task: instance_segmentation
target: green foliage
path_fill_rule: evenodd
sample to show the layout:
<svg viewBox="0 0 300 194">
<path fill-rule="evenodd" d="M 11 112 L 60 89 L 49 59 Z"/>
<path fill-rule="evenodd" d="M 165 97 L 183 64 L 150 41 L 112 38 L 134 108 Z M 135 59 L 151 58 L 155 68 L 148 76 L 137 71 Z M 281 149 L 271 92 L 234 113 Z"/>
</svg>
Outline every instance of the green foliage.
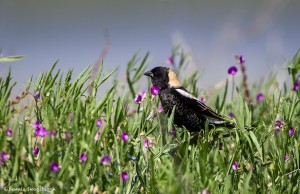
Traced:
<svg viewBox="0 0 300 194">
<path fill-rule="evenodd" d="M 299 131 L 300 121 L 299 91 L 294 91 L 289 87 L 282 91 L 278 89 L 275 74 L 271 75 L 266 81 L 253 86 L 251 93 L 263 92 L 265 99 L 247 106 L 242 96 L 236 95 L 232 102 L 226 102 L 228 81 L 223 89 L 219 91 L 221 97 L 217 97 L 216 108 L 223 115 L 232 111 L 236 117 L 231 121 L 237 126 L 232 129 L 219 128 L 209 129 L 207 125 L 200 135 L 191 134 L 186 130 L 172 125 L 173 112 L 169 118 L 157 111 L 158 97 L 148 93 L 140 104 L 133 102 L 136 94 L 134 85 L 141 77 L 147 66 L 148 52 L 138 66 L 137 54 L 128 62 L 126 74 L 130 94 L 118 92 L 118 83 L 104 92 L 100 86 L 105 82 L 110 81 L 115 70 L 103 76 L 103 63 L 93 80 L 89 80 L 92 69 L 88 67 L 73 79 L 73 69 L 69 70 L 65 76 L 56 67 L 57 61 L 50 70 L 40 75 L 33 88 L 28 87 L 24 90 L 31 90 L 27 100 L 27 108 L 19 112 L 15 111 L 17 105 L 12 103 L 9 99 L 11 91 L 15 84 L 9 71 L 7 78 L 0 78 L 0 149 L 1 153 L 0 174 L 0 192 L 15 188 L 54 188 L 53 193 L 95 193 L 99 192 L 116 193 L 198 193 L 206 189 L 211 193 L 295 193 L 300 190 L 298 178 L 300 171 Z M 196 72 L 184 78 L 184 85 L 195 95 L 199 94 L 197 87 L 198 74 Z M 292 82 L 299 79 L 299 58 L 297 53 L 288 67 Z M 172 55 L 179 58 L 179 63 L 173 67 L 179 71 L 186 65 L 186 56 L 175 47 Z M 32 127 L 38 119 L 49 134 L 43 137 L 36 136 L 36 130 Z M 52 162 L 57 162 L 60 169 L 56 172 L 52 172 L 50 166 Z M 111 162 L 102 165 L 101 158 L 106 155 L 111 156 Z M 130 178 L 124 182 L 120 176 L 122 172 L 127 172 Z M 283 121 L 283 126 L 275 128 L 274 124 L 277 119 Z M 87 161 L 81 161 L 79 157 L 83 153 L 87 153 Z M 129 140 L 123 142 L 122 133 L 128 134 Z M 6 136 L 6 129 L 12 129 L 12 136 Z M 2 156 L 4 152 L 10 155 L 9 159 L 4 160 Z M 32 150 L 39 146 L 39 152 L 36 156 Z M 289 135 L 289 129 L 294 128 L 296 133 Z M 176 131 L 176 136 L 170 135 L 173 127 Z M 104 122 L 101 126 L 97 125 L 98 118 Z M 88 87 L 92 88 L 92 92 L 86 93 Z M 101 91 L 101 98 L 97 97 L 98 90 Z M 232 168 L 236 161 L 237 169 Z M 227 134 L 231 135 L 227 138 L 222 136 Z M 150 146 L 145 146 L 148 140 Z"/>
<path fill-rule="evenodd" d="M 14 56 L 0 57 L 0 63 L 3 63 L 14 62 L 22 59 L 26 56 L 21 55 L 19 56 Z M 1 55 L 1 51 L 0 53 Z"/>
</svg>

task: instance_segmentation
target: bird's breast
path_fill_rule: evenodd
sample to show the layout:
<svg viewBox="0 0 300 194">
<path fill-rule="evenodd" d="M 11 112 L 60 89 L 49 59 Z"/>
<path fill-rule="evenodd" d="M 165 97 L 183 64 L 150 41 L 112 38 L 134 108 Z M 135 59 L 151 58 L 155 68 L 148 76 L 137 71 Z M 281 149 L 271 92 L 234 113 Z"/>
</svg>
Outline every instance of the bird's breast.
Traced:
<svg viewBox="0 0 300 194">
<path fill-rule="evenodd" d="M 159 95 L 160 99 L 161 102 L 163 107 L 166 112 L 171 111 L 172 111 L 173 107 L 176 105 L 178 105 L 178 97 L 175 97 L 177 96 L 173 94 L 170 90 L 166 89 L 167 90 L 161 90 Z"/>
</svg>

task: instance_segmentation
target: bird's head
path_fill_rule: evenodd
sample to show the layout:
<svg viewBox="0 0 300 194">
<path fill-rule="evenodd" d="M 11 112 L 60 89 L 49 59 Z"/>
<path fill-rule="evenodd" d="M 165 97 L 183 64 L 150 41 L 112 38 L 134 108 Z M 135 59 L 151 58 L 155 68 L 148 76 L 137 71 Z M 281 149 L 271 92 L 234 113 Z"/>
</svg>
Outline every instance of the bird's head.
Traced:
<svg viewBox="0 0 300 194">
<path fill-rule="evenodd" d="M 144 73 L 144 75 L 149 76 L 151 79 L 152 84 L 160 89 L 171 88 L 178 88 L 182 87 L 182 85 L 180 81 L 178 80 L 177 76 L 174 72 L 174 71 L 169 68 L 165 67 L 156 67 L 151 70 Z"/>
</svg>

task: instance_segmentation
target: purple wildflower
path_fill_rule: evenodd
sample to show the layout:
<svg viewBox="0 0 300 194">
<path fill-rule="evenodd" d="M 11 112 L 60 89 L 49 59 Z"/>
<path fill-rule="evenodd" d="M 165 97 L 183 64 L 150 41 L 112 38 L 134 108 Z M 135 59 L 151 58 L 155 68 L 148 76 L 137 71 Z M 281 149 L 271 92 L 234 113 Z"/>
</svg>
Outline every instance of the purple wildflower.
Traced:
<svg viewBox="0 0 300 194">
<path fill-rule="evenodd" d="M 294 91 L 298 91 L 299 89 L 299 81 L 297 79 L 294 83 L 293 88 Z"/>
<path fill-rule="evenodd" d="M 134 98 L 135 103 L 141 103 L 142 99 L 142 96 L 141 95 L 137 95 L 135 99 Z"/>
<path fill-rule="evenodd" d="M 40 129 L 40 121 L 38 120 L 37 119 L 36 123 L 31 125 L 33 128 L 37 130 Z"/>
<path fill-rule="evenodd" d="M 39 92 L 36 92 L 34 95 L 35 100 L 41 99 L 40 98 L 40 96 Z"/>
<path fill-rule="evenodd" d="M 232 166 L 232 170 L 236 171 L 238 167 L 238 165 L 237 161 L 234 161 Z"/>
<path fill-rule="evenodd" d="M 39 147 L 38 146 L 34 146 L 36 147 L 32 150 L 32 154 L 35 156 L 38 155 L 39 151 Z"/>
<path fill-rule="evenodd" d="M 210 194 L 210 193 L 206 187 L 204 190 L 202 190 L 200 194 Z"/>
<path fill-rule="evenodd" d="M 284 124 L 282 121 L 278 120 L 276 120 L 274 124 L 276 130 L 277 129 L 278 130 L 282 128 Z"/>
<path fill-rule="evenodd" d="M 288 132 L 288 133 L 290 136 L 294 135 L 295 131 L 293 128 L 290 128 Z"/>
<path fill-rule="evenodd" d="M 175 128 L 172 128 L 171 131 L 171 136 L 174 137 L 176 136 L 176 133 Z"/>
<path fill-rule="evenodd" d="M 221 141 L 219 144 L 219 150 L 223 150 L 223 143 Z"/>
<path fill-rule="evenodd" d="M 126 142 L 128 141 L 129 137 L 127 133 L 123 132 L 121 136 L 123 141 Z"/>
<path fill-rule="evenodd" d="M 53 172 L 57 172 L 59 169 L 59 164 L 56 162 L 52 162 L 50 165 L 50 170 Z"/>
<path fill-rule="evenodd" d="M 153 95 L 157 95 L 160 91 L 160 89 L 158 87 L 154 86 L 153 85 L 150 89 L 151 94 Z"/>
<path fill-rule="evenodd" d="M 102 121 L 100 118 L 98 120 L 97 118 L 96 126 L 99 127 L 101 126 L 103 122 Z"/>
<path fill-rule="evenodd" d="M 2 151 L 1 156 L 1 160 L 4 161 L 9 160 L 10 157 L 9 154 L 4 151 Z"/>
<path fill-rule="evenodd" d="M 287 153 L 285 156 L 285 161 L 289 160 L 289 157 Z"/>
<path fill-rule="evenodd" d="M 241 55 L 239 56 L 238 57 L 238 63 L 240 64 L 244 64 L 245 62 L 245 58 Z"/>
<path fill-rule="evenodd" d="M 206 103 L 207 100 L 206 99 L 203 95 L 200 99 L 200 102 L 205 103 Z"/>
<path fill-rule="evenodd" d="M 84 152 L 80 155 L 80 160 L 81 162 L 85 162 L 87 159 L 87 154 L 88 153 Z"/>
<path fill-rule="evenodd" d="M 149 141 L 147 137 L 144 141 L 144 146 L 145 148 L 149 148 Z"/>
<path fill-rule="evenodd" d="M 70 132 L 66 132 L 65 130 L 64 135 L 65 133 L 65 137 L 67 141 L 68 143 L 69 141 L 70 140 L 72 135 L 71 134 Z"/>
<path fill-rule="evenodd" d="M 258 93 L 256 97 L 256 99 L 258 103 L 264 100 L 264 94 L 262 93 Z"/>
<path fill-rule="evenodd" d="M 157 110 L 159 114 L 160 113 L 164 111 L 163 106 L 158 106 Z"/>
<path fill-rule="evenodd" d="M 126 172 L 122 172 L 121 175 L 121 177 L 123 181 L 127 181 L 129 177 L 127 173 Z"/>
<path fill-rule="evenodd" d="M 57 131 L 56 130 L 52 130 L 51 135 L 52 138 L 55 138 L 57 134 Z"/>
<path fill-rule="evenodd" d="M 141 91 L 140 94 L 142 97 L 143 100 L 145 98 L 147 94 L 145 89 Z"/>
<path fill-rule="evenodd" d="M 11 129 L 7 129 L 6 132 L 7 137 L 8 136 L 12 136 L 12 130 Z"/>
<path fill-rule="evenodd" d="M 121 131 L 121 127 L 119 125 L 117 128 L 118 133 L 119 132 Z"/>
<path fill-rule="evenodd" d="M 228 70 L 228 74 L 233 75 L 235 75 L 236 74 L 238 70 L 236 66 L 231 66 Z"/>
<path fill-rule="evenodd" d="M 95 139 L 96 142 L 100 137 L 101 133 L 99 129 L 96 134 L 94 139 Z"/>
<path fill-rule="evenodd" d="M 231 118 L 234 118 L 235 116 L 233 112 L 229 112 L 228 116 Z"/>
<path fill-rule="evenodd" d="M 42 127 L 43 128 L 40 128 L 35 131 L 35 135 L 38 136 L 43 137 L 47 135 L 48 135 L 48 130 L 47 132 L 46 128 Z"/>
<path fill-rule="evenodd" d="M 104 155 L 101 159 L 101 163 L 104 164 L 109 163 L 107 162 L 111 162 L 111 157 L 108 155 Z"/>
<path fill-rule="evenodd" d="M 168 57 L 168 58 L 166 62 L 168 65 L 174 65 L 174 58 L 175 57 L 172 56 Z"/>
</svg>

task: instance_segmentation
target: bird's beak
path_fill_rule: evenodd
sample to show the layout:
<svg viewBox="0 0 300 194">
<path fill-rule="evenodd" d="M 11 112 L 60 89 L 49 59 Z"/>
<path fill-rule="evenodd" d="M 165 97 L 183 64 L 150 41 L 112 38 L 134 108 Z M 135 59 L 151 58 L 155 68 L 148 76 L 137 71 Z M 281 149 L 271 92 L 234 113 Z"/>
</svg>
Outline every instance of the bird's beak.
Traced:
<svg viewBox="0 0 300 194">
<path fill-rule="evenodd" d="M 148 71 L 143 74 L 146 76 L 153 77 L 153 73 L 150 71 Z"/>
</svg>

